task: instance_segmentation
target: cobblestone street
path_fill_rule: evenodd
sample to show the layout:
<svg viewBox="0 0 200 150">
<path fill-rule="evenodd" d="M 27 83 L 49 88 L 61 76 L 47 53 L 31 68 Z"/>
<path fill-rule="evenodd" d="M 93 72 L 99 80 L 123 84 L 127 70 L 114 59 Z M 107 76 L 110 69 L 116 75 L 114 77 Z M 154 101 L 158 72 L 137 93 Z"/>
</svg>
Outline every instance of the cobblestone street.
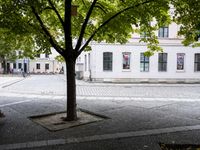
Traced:
<svg viewBox="0 0 200 150">
<path fill-rule="evenodd" d="M 123 97 L 130 98 L 164 98 L 187 99 L 196 100 L 200 99 L 200 84 L 121 84 L 99 83 L 93 83 L 85 82 L 77 79 L 77 96 L 81 96 L 104 97 L 113 98 L 111 97 L 125 98 Z M 31 94 L 54 95 L 66 96 L 66 84 L 64 75 L 46 76 L 41 76 L 37 75 L 29 77 L 19 83 L 1 89 L 2 92 L 9 92 L 16 93 Z"/>
</svg>

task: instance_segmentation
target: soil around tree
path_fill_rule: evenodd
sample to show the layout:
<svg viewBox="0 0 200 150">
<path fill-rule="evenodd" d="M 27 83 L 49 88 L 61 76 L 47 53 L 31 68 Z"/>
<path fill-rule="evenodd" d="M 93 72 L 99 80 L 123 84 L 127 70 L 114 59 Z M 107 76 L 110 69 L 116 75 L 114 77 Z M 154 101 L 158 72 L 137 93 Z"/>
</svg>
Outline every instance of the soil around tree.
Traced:
<svg viewBox="0 0 200 150">
<path fill-rule="evenodd" d="M 67 121 L 62 118 L 65 118 L 66 116 L 66 112 L 59 112 L 48 114 L 41 115 L 28 117 L 32 120 L 32 121 L 36 123 L 49 130 L 49 131 L 53 131 L 53 132 L 65 129 L 74 127 L 88 124 L 96 122 L 102 121 L 105 119 L 109 119 L 108 117 L 100 115 L 101 114 L 96 114 L 92 112 L 90 112 L 86 110 L 78 109 L 80 110 L 77 110 L 78 119 L 73 121 Z"/>
</svg>

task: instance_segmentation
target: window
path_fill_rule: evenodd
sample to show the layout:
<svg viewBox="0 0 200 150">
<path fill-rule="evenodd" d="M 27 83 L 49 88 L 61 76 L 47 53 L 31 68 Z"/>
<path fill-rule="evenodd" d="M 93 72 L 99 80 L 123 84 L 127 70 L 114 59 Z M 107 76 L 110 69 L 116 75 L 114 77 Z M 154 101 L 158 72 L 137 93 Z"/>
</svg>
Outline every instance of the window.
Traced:
<svg viewBox="0 0 200 150">
<path fill-rule="evenodd" d="M 13 63 L 13 69 L 16 69 L 16 63 Z"/>
<path fill-rule="evenodd" d="M 131 53 L 129 52 L 125 52 L 123 53 L 122 53 L 123 67 L 124 70 L 126 70 L 130 69 L 130 59 Z"/>
<path fill-rule="evenodd" d="M 38 63 L 36 63 L 36 69 L 40 69 L 40 64 Z"/>
<path fill-rule="evenodd" d="M 81 62 L 81 57 L 78 57 L 78 62 Z"/>
<path fill-rule="evenodd" d="M 112 61 L 113 57 L 113 56 L 112 52 L 104 52 L 103 55 L 103 70 L 106 71 L 112 71 L 112 63 L 113 59 Z"/>
<path fill-rule="evenodd" d="M 21 56 L 22 54 L 22 52 L 20 51 L 18 51 L 18 55 Z"/>
<path fill-rule="evenodd" d="M 148 72 L 149 70 L 149 57 L 145 56 L 144 53 L 141 53 L 140 58 L 140 71 L 143 72 Z"/>
<path fill-rule="evenodd" d="M 18 69 L 21 69 L 22 67 L 22 63 L 18 63 Z"/>
<path fill-rule="evenodd" d="M 37 56 L 35 57 L 40 58 L 40 54 L 39 53 L 35 55 Z"/>
<path fill-rule="evenodd" d="M 159 53 L 158 58 L 158 71 L 162 71 L 160 72 L 164 71 L 163 72 L 167 71 L 167 53 Z"/>
<path fill-rule="evenodd" d="M 161 27 L 158 32 L 158 37 L 168 37 L 169 29 L 168 27 Z"/>
<path fill-rule="evenodd" d="M 200 71 L 200 53 L 196 53 L 195 56 L 194 67 L 194 71 L 197 71 L 195 72 Z"/>
<path fill-rule="evenodd" d="M 177 70 L 181 70 L 179 71 L 184 70 L 184 58 L 185 54 L 183 53 L 177 53 Z"/>
<path fill-rule="evenodd" d="M 45 70 L 49 70 L 49 64 L 45 64 Z"/>
<path fill-rule="evenodd" d="M 140 35 L 141 38 L 143 38 L 147 37 L 147 32 L 141 32 Z"/>
<path fill-rule="evenodd" d="M 45 58 L 49 58 L 49 54 L 45 53 Z"/>
</svg>

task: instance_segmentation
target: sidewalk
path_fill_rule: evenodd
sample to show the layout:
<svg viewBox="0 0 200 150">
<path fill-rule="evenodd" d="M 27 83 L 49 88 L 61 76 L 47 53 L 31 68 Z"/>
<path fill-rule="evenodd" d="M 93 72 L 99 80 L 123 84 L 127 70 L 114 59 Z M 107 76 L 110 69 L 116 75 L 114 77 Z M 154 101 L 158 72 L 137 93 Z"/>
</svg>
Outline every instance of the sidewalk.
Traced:
<svg viewBox="0 0 200 150">
<path fill-rule="evenodd" d="M 200 102 L 185 102 L 159 101 L 161 102 L 153 101 L 132 101 L 114 100 L 110 101 L 106 100 L 97 101 L 93 100 L 78 100 L 78 107 L 88 110 L 95 113 L 104 115 L 110 118 L 103 121 L 98 122 L 54 132 L 51 132 L 39 125 L 31 121 L 28 117 L 35 115 L 51 113 L 65 110 L 65 99 L 58 98 L 50 99 L 29 99 L 25 102 L 19 104 L 15 104 L 3 107 L 1 109 L 7 117 L 0 121 L 0 149 L 34 149 L 34 150 L 38 149 L 67 149 L 80 150 L 84 149 L 91 150 L 95 149 L 116 150 L 130 150 L 128 149 L 139 150 L 145 149 L 152 150 L 159 150 L 158 142 L 167 143 L 190 144 L 200 144 Z M 7 101 L 12 101 L 13 98 L 5 98 L 1 97 L 2 100 Z M 20 100 L 25 100 L 20 98 L 14 98 Z"/>
<path fill-rule="evenodd" d="M 79 94 L 77 97 L 77 107 L 87 110 L 94 113 L 103 115 L 109 118 L 102 121 L 75 127 L 55 132 L 51 132 L 38 124 L 31 121 L 28 117 L 32 116 L 64 111 L 66 110 L 66 97 L 62 95 L 53 94 L 44 93 L 38 94 L 23 93 L 18 89 L 29 88 L 25 85 L 32 83 L 34 87 L 29 87 L 30 92 L 35 92 L 32 90 L 41 90 L 34 86 L 39 81 L 41 89 L 46 87 L 49 90 L 56 90 L 51 88 L 52 85 L 56 85 L 59 89 L 63 83 L 60 79 L 54 76 L 45 81 L 44 82 L 45 77 L 38 81 L 38 78 L 27 78 L 23 81 L 3 89 L 6 90 L 10 88 L 18 90 L 20 93 L 12 93 L 11 91 L 7 93 L 0 91 L 0 108 L 6 117 L 0 120 L 0 150 L 7 149 L 41 150 L 63 150 L 67 149 L 72 150 L 160 150 L 158 143 L 177 144 L 200 144 L 200 103 L 198 91 L 198 87 L 189 89 L 192 91 L 197 90 L 195 93 L 187 93 L 188 87 L 183 91 L 184 97 L 182 97 L 176 94 L 169 96 L 170 92 L 164 96 L 166 98 L 156 97 L 147 97 L 151 94 L 151 90 L 145 97 L 144 93 L 141 97 L 131 97 L 132 92 L 128 97 L 120 97 L 120 92 L 124 93 L 124 90 L 131 91 L 131 88 L 126 88 L 120 89 L 115 93 L 110 92 L 109 88 L 104 83 L 103 88 L 103 96 L 96 91 L 97 88 L 101 90 L 101 86 L 99 85 L 92 87 L 93 91 L 87 87 L 93 84 L 79 82 Z M 57 83 L 49 83 L 52 79 L 60 81 Z M 146 90 L 141 86 L 139 90 Z M 9 77 L 6 81 L 11 82 Z M 154 94 L 158 93 L 153 89 Z M 114 93 L 114 97 L 110 96 Z M 44 84 L 47 83 L 48 87 Z M 169 89 L 171 87 L 165 87 Z M 114 91 L 117 86 L 115 86 Z"/>
</svg>

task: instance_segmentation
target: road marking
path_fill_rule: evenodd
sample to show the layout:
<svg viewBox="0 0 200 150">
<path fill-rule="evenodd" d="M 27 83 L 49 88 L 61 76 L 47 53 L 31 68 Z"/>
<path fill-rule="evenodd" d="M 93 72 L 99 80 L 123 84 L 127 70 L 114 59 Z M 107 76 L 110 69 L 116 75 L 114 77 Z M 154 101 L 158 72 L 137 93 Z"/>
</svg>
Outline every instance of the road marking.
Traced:
<svg viewBox="0 0 200 150">
<path fill-rule="evenodd" d="M 165 128 L 148 130 L 140 131 L 123 132 L 117 133 L 108 134 L 98 135 L 89 136 L 76 138 L 58 139 L 49 140 L 35 141 L 28 142 L 22 143 L 8 144 L 0 145 L 0 149 L 8 150 L 28 148 L 35 148 L 39 147 L 50 146 L 61 145 L 78 143 L 89 142 L 99 141 L 106 140 L 116 139 L 125 138 L 138 137 L 143 136 L 147 136 L 163 134 L 179 132 L 195 130 L 199 130 L 200 129 L 200 125 L 195 125 L 193 126 L 187 126 L 177 127 Z"/>
<path fill-rule="evenodd" d="M 120 101 L 118 100 L 127 101 L 161 101 L 171 101 L 192 102 L 196 102 L 200 101 L 200 98 L 178 98 L 160 97 L 161 98 L 157 97 L 153 98 L 149 97 L 136 97 L 126 96 L 128 97 L 122 96 L 97 96 L 81 95 L 77 95 L 76 99 L 77 98 L 79 100 L 113 100 Z M 65 99 L 66 97 L 66 95 L 64 94 L 60 94 L 54 95 L 44 94 L 42 95 L 38 93 L 17 93 L 10 91 L 11 92 L 6 92 L 2 91 L 0 94 L 0 97 L 10 97 L 27 98 L 31 98 L 48 99 Z"/>
<path fill-rule="evenodd" d="M 0 105 L 0 108 L 3 107 L 14 105 L 23 103 L 32 101 L 34 100 L 23 100 L 25 101 L 20 101 L 6 104 Z"/>
<path fill-rule="evenodd" d="M 1 87 L 4 88 L 5 88 L 12 85 L 22 81 L 26 79 L 25 78 L 21 79 L 19 81 L 19 79 L 14 81 L 8 82 L 10 83 L 4 83 L 6 84 Z"/>
</svg>

